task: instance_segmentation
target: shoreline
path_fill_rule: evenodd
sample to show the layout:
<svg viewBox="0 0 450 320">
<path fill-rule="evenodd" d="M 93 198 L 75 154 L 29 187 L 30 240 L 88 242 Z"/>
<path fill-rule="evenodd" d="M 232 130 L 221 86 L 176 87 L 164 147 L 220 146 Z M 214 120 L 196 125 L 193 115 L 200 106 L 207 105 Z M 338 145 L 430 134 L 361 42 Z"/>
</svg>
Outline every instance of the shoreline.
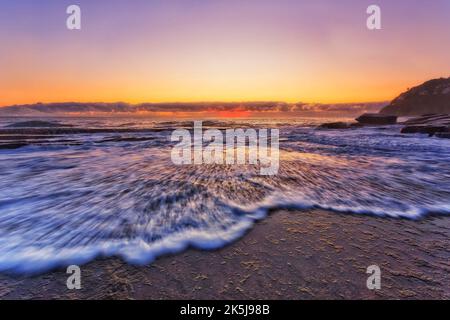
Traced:
<svg viewBox="0 0 450 320">
<path fill-rule="evenodd" d="M 220 249 L 208 251 L 189 249 L 178 254 L 162 256 L 149 265 L 137 266 L 127 264 L 118 258 L 105 258 L 97 259 L 81 267 L 82 290 L 68 290 L 66 286 L 67 275 L 64 267 L 38 276 L 14 276 L 0 273 L 0 299 L 222 299 L 382 299 L 450 299 L 450 216 L 431 215 L 419 220 L 401 219 L 331 212 L 322 210 L 277 210 L 259 222 L 240 239 Z M 372 291 L 366 288 L 366 268 L 374 263 L 381 268 L 381 290 Z"/>
</svg>

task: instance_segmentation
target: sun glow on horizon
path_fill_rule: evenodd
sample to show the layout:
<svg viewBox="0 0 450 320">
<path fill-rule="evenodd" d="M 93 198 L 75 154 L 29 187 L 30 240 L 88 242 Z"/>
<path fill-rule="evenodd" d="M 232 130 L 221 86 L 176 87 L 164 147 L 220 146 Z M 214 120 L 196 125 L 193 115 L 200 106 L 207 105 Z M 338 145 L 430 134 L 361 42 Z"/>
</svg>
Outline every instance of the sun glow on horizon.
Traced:
<svg viewBox="0 0 450 320">
<path fill-rule="evenodd" d="M 422 6 L 403 0 L 393 2 L 379 0 L 383 13 L 383 30 L 369 31 L 366 27 L 366 4 L 356 0 L 330 1 L 261 0 L 257 2 L 244 2 L 235 0 L 199 2 L 195 0 L 138 1 L 131 7 L 126 0 L 105 3 L 82 0 L 78 1 L 83 13 L 83 26 L 81 30 L 70 31 L 65 28 L 65 4 L 46 0 L 37 5 L 32 0 L 23 0 L 19 6 L 17 2 L 6 0 L 0 13 L 0 91 L 0 106 L 23 104 L 75 101 L 80 102 L 108 102 L 125 101 L 129 103 L 220 101 L 226 102 L 269 101 L 324 103 L 341 103 L 389 101 L 408 88 L 430 79 L 448 75 L 448 53 L 450 49 L 450 34 L 441 31 L 450 28 L 450 6 L 448 1 L 436 0 L 432 5 Z M 413 23 L 420 24 L 421 28 L 414 28 Z"/>
</svg>

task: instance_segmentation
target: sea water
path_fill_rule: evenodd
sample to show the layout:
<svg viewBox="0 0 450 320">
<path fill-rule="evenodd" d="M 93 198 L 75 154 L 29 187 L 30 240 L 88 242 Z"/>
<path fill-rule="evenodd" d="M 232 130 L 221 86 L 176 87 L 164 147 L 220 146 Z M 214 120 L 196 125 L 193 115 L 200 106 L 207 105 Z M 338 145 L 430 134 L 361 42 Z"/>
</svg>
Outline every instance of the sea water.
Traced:
<svg viewBox="0 0 450 320">
<path fill-rule="evenodd" d="M 393 218 L 421 219 L 430 214 L 445 215 L 450 213 L 450 140 L 417 135 L 400 134 L 400 126 L 369 127 L 346 130 L 317 130 L 316 126 L 325 119 L 207 121 L 203 126 L 207 128 L 276 128 L 280 130 L 280 158 L 278 174 L 271 176 L 261 176 L 257 167 L 250 165 L 194 165 L 175 166 L 171 160 L 171 151 L 174 145 L 169 139 L 174 129 L 193 126 L 191 121 L 163 121 L 143 119 L 75 118 L 59 120 L 82 128 L 156 128 L 154 132 L 78 134 L 57 136 L 13 150 L 0 150 L 0 269 L 19 273 L 42 272 L 55 267 L 89 262 L 97 257 L 119 256 L 130 263 L 147 264 L 161 254 L 178 252 L 190 246 L 205 249 L 218 248 L 239 238 L 259 219 L 263 219 L 271 209 L 295 208 L 292 214 L 301 214 L 302 210 L 318 208 L 344 213 Z M 2 118 L 0 127 L 4 127 L 18 119 Z"/>
</svg>

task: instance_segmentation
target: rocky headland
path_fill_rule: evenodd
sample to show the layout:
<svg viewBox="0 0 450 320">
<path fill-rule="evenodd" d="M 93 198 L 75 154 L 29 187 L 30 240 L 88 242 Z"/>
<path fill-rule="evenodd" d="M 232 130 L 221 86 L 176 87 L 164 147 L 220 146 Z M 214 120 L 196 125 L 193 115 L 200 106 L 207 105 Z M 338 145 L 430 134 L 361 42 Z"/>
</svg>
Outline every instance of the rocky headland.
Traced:
<svg viewBox="0 0 450 320">
<path fill-rule="evenodd" d="M 351 123 L 341 122 L 324 123 L 317 128 L 321 129 L 354 129 L 366 126 L 374 126 L 401 125 L 400 132 L 404 134 L 410 134 L 419 133 L 442 138 L 450 138 L 450 78 L 441 78 L 428 81 L 403 93 L 392 101 L 389 105 L 385 107 L 378 113 L 366 113 L 356 118 L 356 122 Z M 407 119 L 399 122 L 399 118 Z"/>
</svg>

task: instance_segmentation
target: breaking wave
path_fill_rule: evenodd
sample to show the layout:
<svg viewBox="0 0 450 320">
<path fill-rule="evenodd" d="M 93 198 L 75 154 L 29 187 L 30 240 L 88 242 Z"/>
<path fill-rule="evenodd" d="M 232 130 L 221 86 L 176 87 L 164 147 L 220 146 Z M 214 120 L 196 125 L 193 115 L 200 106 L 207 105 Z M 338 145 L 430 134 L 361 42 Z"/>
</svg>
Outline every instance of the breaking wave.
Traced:
<svg viewBox="0 0 450 320">
<path fill-rule="evenodd" d="M 22 273 L 42 272 L 55 267 L 88 262 L 99 256 L 119 256 L 131 263 L 140 264 L 149 263 L 161 254 L 180 252 L 189 246 L 205 249 L 218 248 L 239 238 L 259 219 L 263 219 L 271 209 L 284 208 L 308 209 L 318 208 L 340 212 L 412 219 L 418 219 L 430 213 L 450 214 L 450 141 L 415 135 L 399 135 L 399 127 L 366 128 L 344 131 L 317 131 L 307 122 L 290 123 L 253 121 L 242 123 L 210 123 L 211 127 L 230 127 L 247 126 L 280 128 L 280 172 L 274 176 L 261 176 L 256 166 L 207 165 L 174 166 L 170 159 L 170 131 L 177 123 L 151 123 L 155 128 L 167 127 L 167 131 L 122 133 L 119 139 L 116 134 L 84 134 L 68 136 L 79 143 L 67 145 L 47 143 L 30 145 L 14 150 L 0 150 L 1 173 L 0 188 L 0 270 Z"/>
</svg>

